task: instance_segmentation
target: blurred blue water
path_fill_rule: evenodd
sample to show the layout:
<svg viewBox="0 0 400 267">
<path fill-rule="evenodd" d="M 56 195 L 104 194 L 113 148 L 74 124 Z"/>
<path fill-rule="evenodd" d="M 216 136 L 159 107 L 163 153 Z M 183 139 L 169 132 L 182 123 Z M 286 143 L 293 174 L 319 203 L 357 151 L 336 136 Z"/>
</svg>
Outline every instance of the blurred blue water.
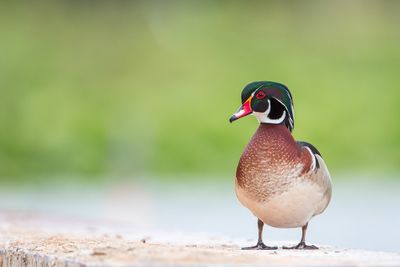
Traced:
<svg viewBox="0 0 400 267">
<path fill-rule="evenodd" d="M 219 234 L 233 238 L 254 240 L 256 236 L 256 220 L 250 212 L 239 204 L 233 190 L 233 183 L 192 183 L 188 184 L 176 183 L 155 183 L 148 179 L 141 182 L 123 181 L 102 184 L 97 186 L 67 185 L 57 185 L 33 188 L 4 188 L 0 190 L 0 210 L 38 211 L 47 214 L 60 215 L 78 219 L 92 219 L 126 223 L 134 231 L 157 231 Z M 327 210 L 321 215 L 314 218 L 309 225 L 308 240 L 311 243 L 343 247 L 390 251 L 400 251 L 400 211 L 400 183 L 384 181 L 379 183 L 366 181 L 360 178 L 348 182 L 334 183 L 333 198 Z M 266 227 L 264 233 L 265 240 L 296 240 L 300 238 L 301 229 L 278 229 Z"/>
</svg>

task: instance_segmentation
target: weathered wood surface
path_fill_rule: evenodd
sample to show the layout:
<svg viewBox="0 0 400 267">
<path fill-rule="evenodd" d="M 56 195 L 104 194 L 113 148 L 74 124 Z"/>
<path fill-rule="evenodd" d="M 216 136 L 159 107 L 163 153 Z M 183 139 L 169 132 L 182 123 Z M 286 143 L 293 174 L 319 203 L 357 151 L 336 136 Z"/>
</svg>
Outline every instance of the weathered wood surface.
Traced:
<svg viewBox="0 0 400 267">
<path fill-rule="evenodd" d="M 275 251 L 241 251 L 238 242 L 227 238 L 200 237 L 200 241 L 195 237 L 191 240 L 190 235 L 183 242 L 170 233 L 165 235 L 163 240 L 158 237 L 139 233 L 132 235 L 117 234 L 112 225 L 103 226 L 101 231 L 97 229 L 99 222 L 87 222 L 79 223 L 59 218 L 55 219 L 42 216 L 4 213 L 0 214 L 0 266 L 134 266 L 171 265 L 175 266 L 196 265 L 206 266 L 211 265 L 231 266 L 236 265 L 263 266 L 400 266 L 400 253 L 378 252 L 360 250 L 336 248 L 323 246 L 319 250 L 311 251 L 293 251 L 280 249 Z"/>
</svg>

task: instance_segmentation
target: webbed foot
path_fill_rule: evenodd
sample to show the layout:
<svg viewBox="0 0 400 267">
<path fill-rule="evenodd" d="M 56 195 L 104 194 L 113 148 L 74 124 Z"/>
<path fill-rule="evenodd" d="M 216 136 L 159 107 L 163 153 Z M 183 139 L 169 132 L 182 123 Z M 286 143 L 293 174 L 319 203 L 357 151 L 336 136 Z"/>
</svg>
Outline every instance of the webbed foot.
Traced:
<svg viewBox="0 0 400 267">
<path fill-rule="evenodd" d="M 249 247 L 243 247 L 242 250 L 275 250 L 279 248 L 276 246 L 267 246 L 262 242 L 258 242 L 257 245 Z"/>
<path fill-rule="evenodd" d="M 306 243 L 305 242 L 301 242 L 295 246 L 289 247 L 283 246 L 283 249 L 291 249 L 308 250 L 313 250 L 320 249 L 317 246 L 313 245 L 306 245 Z"/>
</svg>

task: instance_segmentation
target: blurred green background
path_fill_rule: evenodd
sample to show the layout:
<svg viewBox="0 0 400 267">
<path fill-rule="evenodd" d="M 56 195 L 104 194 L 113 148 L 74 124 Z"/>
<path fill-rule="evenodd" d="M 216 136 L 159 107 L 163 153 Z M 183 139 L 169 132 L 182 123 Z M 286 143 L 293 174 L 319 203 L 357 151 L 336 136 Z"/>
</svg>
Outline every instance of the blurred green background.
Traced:
<svg viewBox="0 0 400 267">
<path fill-rule="evenodd" d="M 240 154 L 257 126 L 255 118 L 247 118 L 230 125 L 227 118 L 239 107 L 241 90 L 249 81 L 270 80 L 284 83 L 292 90 L 295 107 L 295 138 L 309 141 L 319 148 L 332 172 L 362 172 L 395 173 L 400 170 L 400 124 L 398 107 L 400 100 L 400 1 L 281 1 L 277 2 L 175 1 L 135 2 L 121 1 L 51 1 L 19 2 L 3 1 L 0 5 L 0 182 L 50 180 L 72 177 L 76 179 L 98 180 L 104 177 L 132 177 L 146 175 L 171 178 L 208 177 L 233 177 Z"/>
</svg>

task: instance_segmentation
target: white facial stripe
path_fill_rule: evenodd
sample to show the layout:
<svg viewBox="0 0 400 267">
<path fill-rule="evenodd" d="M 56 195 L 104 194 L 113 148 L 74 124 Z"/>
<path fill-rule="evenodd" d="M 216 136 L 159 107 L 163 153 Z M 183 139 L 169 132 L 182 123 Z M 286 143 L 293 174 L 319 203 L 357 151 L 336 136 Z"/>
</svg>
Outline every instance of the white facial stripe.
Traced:
<svg viewBox="0 0 400 267">
<path fill-rule="evenodd" d="M 270 119 L 268 116 L 270 112 L 271 108 L 270 101 L 268 98 L 268 109 L 264 112 L 253 112 L 254 115 L 260 123 L 281 124 L 279 123 L 282 123 L 286 117 L 286 110 L 284 110 L 282 116 L 278 119 Z"/>
<path fill-rule="evenodd" d="M 259 112 L 253 111 L 252 115 L 253 114 L 256 117 L 260 124 L 261 123 L 267 123 L 263 120 L 265 120 L 270 112 L 271 107 L 270 102 L 269 98 L 268 100 L 267 98 L 268 103 L 268 107 L 266 111 L 264 112 Z"/>
<path fill-rule="evenodd" d="M 293 121 L 290 115 L 289 118 L 289 122 L 292 128 L 293 128 Z M 278 99 L 274 97 L 274 99 L 280 103 L 281 103 L 281 104 L 284 108 L 285 106 L 282 101 L 281 101 Z M 293 105 L 291 105 L 292 111 L 293 117 L 294 115 L 294 109 Z M 293 103 L 291 99 L 290 94 L 289 97 L 291 101 L 291 103 Z"/>
<path fill-rule="evenodd" d="M 271 108 L 271 106 L 270 99 L 267 99 L 268 103 L 268 107 L 266 111 L 263 113 L 267 116 L 268 116 L 270 112 Z"/>
<path fill-rule="evenodd" d="M 267 115 L 266 120 L 267 118 L 266 122 L 268 123 L 275 124 L 279 124 L 283 122 L 286 116 L 286 110 L 284 110 L 280 118 L 278 119 L 270 119 Z"/>
</svg>

